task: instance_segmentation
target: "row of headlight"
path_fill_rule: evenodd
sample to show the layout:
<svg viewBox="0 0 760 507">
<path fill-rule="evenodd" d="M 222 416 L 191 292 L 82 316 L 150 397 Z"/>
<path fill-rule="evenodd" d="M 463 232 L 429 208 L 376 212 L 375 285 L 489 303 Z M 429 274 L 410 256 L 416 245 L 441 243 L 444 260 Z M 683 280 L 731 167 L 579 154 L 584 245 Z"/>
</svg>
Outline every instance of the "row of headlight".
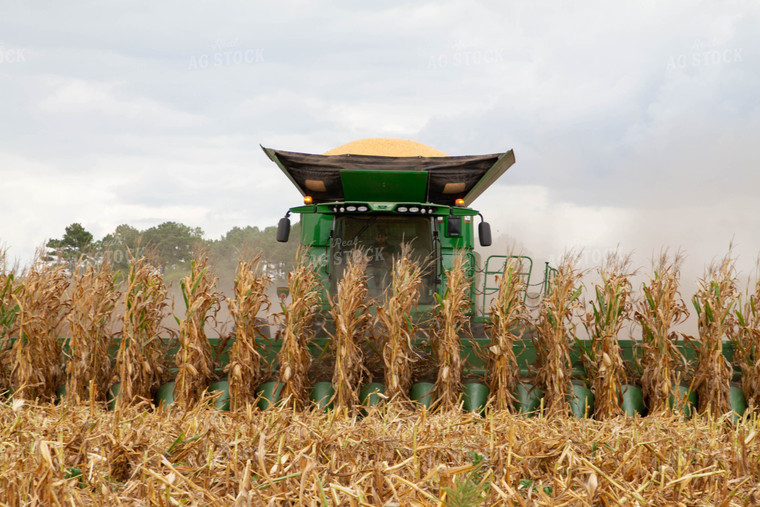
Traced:
<svg viewBox="0 0 760 507">
<path fill-rule="evenodd" d="M 395 208 L 395 212 L 404 213 L 413 213 L 428 214 L 432 214 L 436 211 L 434 208 L 421 206 L 412 205 L 406 206 L 408 205 L 400 205 Z"/>
<path fill-rule="evenodd" d="M 369 207 L 366 205 L 342 205 L 338 206 L 334 206 L 333 209 L 334 212 L 344 213 L 347 212 L 365 212 L 369 211 Z"/>
<path fill-rule="evenodd" d="M 414 205 L 399 205 L 395 207 L 395 211 L 399 213 L 424 214 L 434 214 L 437 210 L 437 208 Z M 362 213 L 370 211 L 369 205 L 363 204 L 342 204 L 332 206 L 332 211 L 336 213 L 355 213 L 357 212 Z"/>
</svg>

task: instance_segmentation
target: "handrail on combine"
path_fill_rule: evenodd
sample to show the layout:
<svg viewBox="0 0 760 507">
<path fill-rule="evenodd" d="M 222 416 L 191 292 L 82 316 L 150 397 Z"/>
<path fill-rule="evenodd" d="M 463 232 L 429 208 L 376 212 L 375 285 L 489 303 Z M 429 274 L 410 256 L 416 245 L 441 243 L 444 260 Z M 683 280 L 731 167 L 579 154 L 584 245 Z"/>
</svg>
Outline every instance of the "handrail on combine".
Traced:
<svg viewBox="0 0 760 507">
<path fill-rule="evenodd" d="M 558 270 L 550 266 L 548 260 L 545 264 L 544 278 L 543 287 L 543 296 L 547 296 L 549 291 L 549 286 L 554 277 L 558 274 Z"/>
<path fill-rule="evenodd" d="M 493 276 L 495 286 L 489 286 L 489 276 L 502 274 L 506 266 L 507 260 L 510 258 L 520 259 L 520 270 L 518 275 L 524 279 L 525 283 L 525 287 L 523 290 L 523 302 L 526 299 L 532 271 L 533 263 L 532 258 L 525 256 L 491 255 L 486 260 L 483 272 L 483 278 L 482 305 L 483 311 L 486 312 L 486 299 L 488 295 L 492 294 L 498 290 L 498 281 L 496 276 Z M 499 269 L 492 265 L 492 261 L 498 261 Z M 523 268 L 527 263 L 527 269 Z"/>
</svg>

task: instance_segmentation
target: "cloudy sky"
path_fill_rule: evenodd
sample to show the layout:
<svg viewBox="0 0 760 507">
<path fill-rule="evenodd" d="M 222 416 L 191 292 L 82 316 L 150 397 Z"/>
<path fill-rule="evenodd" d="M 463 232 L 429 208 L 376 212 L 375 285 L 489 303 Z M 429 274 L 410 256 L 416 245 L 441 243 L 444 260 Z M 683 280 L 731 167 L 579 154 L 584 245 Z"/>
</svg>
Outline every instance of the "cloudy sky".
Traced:
<svg viewBox="0 0 760 507">
<path fill-rule="evenodd" d="M 538 262 L 557 259 L 567 247 L 583 248 L 584 260 L 591 265 L 612 248 L 633 252 L 642 267 L 660 247 L 682 248 L 688 255 L 685 273 L 701 274 L 706 263 L 724 254 L 733 239 L 741 273 L 750 274 L 760 249 L 760 35 L 759 1 L 652 1 L 384 2 L 368 4 L 345 1 L 322 5 L 304 1 L 258 2 L 0 1 L 0 242 L 25 262 L 47 238 L 62 236 L 66 225 L 79 221 L 99 239 L 124 222 L 143 229 L 171 219 L 202 228 L 208 238 L 217 238 L 234 226 L 274 225 L 288 207 L 300 203 L 300 196 L 258 146 L 319 153 L 354 139 L 369 137 L 399 137 L 420 141 L 455 156 L 515 150 L 518 163 L 474 204 L 492 224 L 494 234 L 516 239 Z"/>
</svg>

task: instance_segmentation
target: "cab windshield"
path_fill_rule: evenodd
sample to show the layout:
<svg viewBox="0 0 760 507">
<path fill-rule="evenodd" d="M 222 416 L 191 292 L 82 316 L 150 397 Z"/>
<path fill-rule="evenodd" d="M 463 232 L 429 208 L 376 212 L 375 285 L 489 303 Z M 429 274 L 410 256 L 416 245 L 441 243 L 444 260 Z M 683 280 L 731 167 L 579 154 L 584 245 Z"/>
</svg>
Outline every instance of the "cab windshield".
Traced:
<svg viewBox="0 0 760 507">
<path fill-rule="evenodd" d="M 368 289 L 371 298 L 380 299 L 391 283 L 393 261 L 400 253 L 403 242 L 411 245 L 411 257 L 425 267 L 419 304 L 432 304 L 435 288 L 435 278 L 432 267 L 434 247 L 432 239 L 432 225 L 431 218 L 425 217 L 359 216 L 341 216 L 336 219 L 330 251 L 331 273 L 331 291 L 334 293 L 351 252 L 356 247 L 364 248 L 368 257 Z"/>
</svg>

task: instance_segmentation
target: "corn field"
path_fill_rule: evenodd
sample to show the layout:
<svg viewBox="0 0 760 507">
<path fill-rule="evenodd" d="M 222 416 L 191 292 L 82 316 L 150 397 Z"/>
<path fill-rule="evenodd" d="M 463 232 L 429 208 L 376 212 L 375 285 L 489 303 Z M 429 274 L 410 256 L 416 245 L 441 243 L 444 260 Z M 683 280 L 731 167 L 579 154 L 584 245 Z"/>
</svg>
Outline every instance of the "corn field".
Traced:
<svg viewBox="0 0 760 507">
<path fill-rule="evenodd" d="M 425 318 L 415 320 L 423 271 L 404 247 L 394 260 L 390 286 L 378 302 L 368 297 L 365 254 L 354 251 L 334 294 L 322 302 L 314 266 L 304 254 L 288 280 L 288 292 L 273 306 L 257 256 L 240 261 L 232 298 L 223 298 L 207 260 L 200 252 L 181 286 L 185 310 L 176 337 L 161 324 L 174 310 L 160 273 L 144 259 L 133 259 L 123 281 L 106 265 L 67 271 L 40 261 L 24 272 L 15 272 L 0 261 L 0 430 L 4 433 L 0 469 L 2 504 L 285 505 L 509 505 L 690 504 L 753 505 L 760 501 L 760 434 L 757 413 L 760 392 L 758 295 L 760 279 L 751 279 L 742 294 L 731 254 L 707 269 L 690 300 L 698 324 L 696 337 L 677 331 L 690 313 L 680 289 L 680 255 L 662 254 L 653 264 L 644 283 L 636 287 L 628 257 L 612 256 L 597 270 L 594 284 L 585 285 L 574 255 L 565 256 L 539 307 L 532 312 L 521 297 L 525 288 L 515 261 L 505 263 L 484 335 L 471 339 L 466 321 L 471 302 L 464 256 L 454 258 L 445 275 L 449 285 Z M 227 336 L 218 336 L 217 311 L 226 304 L 235 329 Z M 480 383 L 486 398 L 474 402 L 473 383 Z M 314 399 L 318 384 L 323 384 L 327 398 Z M 638 392 L 644 409 L 629 408 Z M 526 364 L 525 349 L 535 356 Z"/>
</svg>

